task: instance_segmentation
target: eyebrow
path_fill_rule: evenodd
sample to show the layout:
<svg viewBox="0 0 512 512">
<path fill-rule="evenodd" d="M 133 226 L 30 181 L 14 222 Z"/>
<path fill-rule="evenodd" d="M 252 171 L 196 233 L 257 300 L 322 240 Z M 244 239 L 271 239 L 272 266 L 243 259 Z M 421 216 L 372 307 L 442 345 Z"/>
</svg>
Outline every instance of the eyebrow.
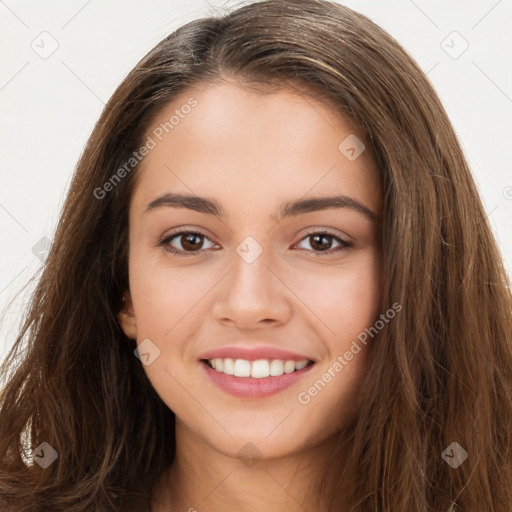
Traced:
<svg viewBox="0 0 512 512">
<path fill-rule="evenodd" d="M 334 195 L 336 196 L 323 197 L 284 202 L 280 206 L 278 219 L 274 219 L 279 222 L 284 218 L 331 208 L 346 208 L 357 212 L 363 215 L 373 222 L 378 222 L 380 216 L 359 201 L 351 197 L 343 195 Z M 200 213 L 213 215 L 220 218 L 227 218 L 227 213 L 223 206 L 215 200 L 197 196 L 175 193 L 165 193 L 147 204 L 144 213 L 163 207 L 191 209 Z"/>
</svg>

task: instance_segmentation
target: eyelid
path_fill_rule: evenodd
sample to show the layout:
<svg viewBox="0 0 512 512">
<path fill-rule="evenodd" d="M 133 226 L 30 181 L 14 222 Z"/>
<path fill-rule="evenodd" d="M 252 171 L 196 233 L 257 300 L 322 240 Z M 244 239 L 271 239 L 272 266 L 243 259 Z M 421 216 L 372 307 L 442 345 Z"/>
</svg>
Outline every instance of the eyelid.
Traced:
<svg viewBox="0 0 512 512">
<path fill-rule="evenodd" d="M 167 247 L 173 239 L 178 238 L 181 236 L 189 234 L 194 234 L 202 237 L 208 240 L 214 244 L 217 244 L 211 239 L 210 235 L 205 234 L 202 229 L 194 228 L 180 227 L 166 234 L 162 237 L 158 239 L 156 246 L 158 247 L 162 246 L 166 251 L 178 256 L 192 256 L 197 255 L 204 252 L 206 249 L 200 249 L 196 251 L 185 251 L 173 248 Z"/>
<path fill-rule="evenodd" d="M 218 244 L 212 240 L 210 236 L 204 233 L 202 229 L 181 227 L 168 233 L 158 240 L 157 246 L 163 246 L 166 251 L 178 256 L 194 256 L 203 253 L 209 249 L 199 249 L 196 251 L 185 251 L 166 247 L 172 239 L 177 238 L 182 235 L 193 234 L 200 236 L 208 240 L 214 244 Z M 330 229 L 316 227 L 307 229 L 306 233 L 302 233 L 298 239 L 293 243 L 292 248 L 304 240 L 313 235 L 327 235 L 338 241 L 340 245 L 336 248 L 323 251 L 316 251 L 304 249 L 299 249 L 318 256 L 335 254 L 344 250 L 348 249 L 355 244 L 350 240 L 346 240 L 340 235 L 335 233 Z"/>
<path fill-rule="evenodd" d="M 351 248 L 355 243 L 351 240 L 347 240 L 338 234 L 333 232 L 331 229 L 322 228 L 318 227 L 309 228 L 307 232 L 302 234 L 298 239 L 291 247 L 294 247 L 301 242 L 309 237 L 313 235 L 325 235 L 329 236 L 338 241 L 339 247 L 331 248 L 325 251 L 316 251 L 304 249 L 298 249 L 306 252 L 311 254 L 316 257 L 320 257 L 325 256 L 325 257 L 343 252 L 343 251 Z"/>
<path fill-rule="evenodd" d="M 345 233 L 340 231 L 333 228 L 323 228 L 319 226 L 314 226 L 309 228 L 306 228 L 306 232 L 301 234 L 295 243 L 296 243 L 304 239 L 305 237 L 316 234 L 325 234 L 333 237 L 338 239 L 343 242 L 349 244 L 354 244 L 354 239 Z"/>
</svg>

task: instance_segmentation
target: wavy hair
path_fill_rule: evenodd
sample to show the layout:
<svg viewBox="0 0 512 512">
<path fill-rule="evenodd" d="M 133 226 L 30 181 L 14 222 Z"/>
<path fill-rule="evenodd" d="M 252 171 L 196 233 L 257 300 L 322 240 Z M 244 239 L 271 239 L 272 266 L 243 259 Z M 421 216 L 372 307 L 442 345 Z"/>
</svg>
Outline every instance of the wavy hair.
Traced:
<svg viewBox="0 0 512 512">
<path fill-rule="evenodd" d="M 124 335 L 116 320 L 128 282 L 128 209 L 137 174 L 137 166 L 102 199 L 94 195 L 141 146 L 155 116 L 179 94 L 196 85 L 212 84 L 228 76 L 266 92 L 291 86 L 321 100 L 361 127 L 382 186 L 384 205 L 381 231 L 382 311 L 397 301 L 404 309 L 376 338 L 370 353 L 369 369 L 361 386 L 358 417 L 344 431 L 329 464 L 320 490 L 327 498 L 328 512 L 338 512 L 343 497 L 351 512 L 423 512 L 455 510 L 497 512 L 512 510 L 512 297 L 498 248 L 461 147 L 436 93 L 421 69 L 392 37 L 366 17 L 340 5 L 322 0 L 268 0 L 241 6 L 223 16 L 198 19 L 179 28 L 150 51 L 125 78 L 106 105 L 78 162 L 56 231 L 53 244 L 18 337 L 2 368 L 3 387 L 0 397 L 0 509 L 4 511 L 101 512 L 126 510 L 136 496 L 147 496 L 150 484 L 169 467 L 175 452 L 174 414 L 156 394 L 134 354 L 135 342 Z M 45 442 L 55 449 L 59 458 L 45 470 L 31 460 L 32 451 Z M 455 441 L 469 453 L 466 461 L 454 470 L 440 455 Z M 350 448 L 347 458 L 339 465 L 343 445 Z"/>
</svg>

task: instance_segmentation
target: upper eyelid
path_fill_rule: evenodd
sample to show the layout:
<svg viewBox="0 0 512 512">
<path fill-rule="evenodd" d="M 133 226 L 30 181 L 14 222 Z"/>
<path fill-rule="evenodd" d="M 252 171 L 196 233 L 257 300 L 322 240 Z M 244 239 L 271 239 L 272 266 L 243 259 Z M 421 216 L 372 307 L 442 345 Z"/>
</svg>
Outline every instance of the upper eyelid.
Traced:
<svg viewBox="0 0 512 512">
<path fill-rule="evenodd" d="M 179 231 L 173 232 L 168 235 L 163 237 L 160 241 L 160 243 L 164 244 L 168 243 L 175 238 L 188 234 L 196 234 L 202 236 L 207 239 L 214 244 L 219 244 L 211 239 L 209 235 L 203 233 L 201 229 L 194 229 L 192 228 L 188 229 L 184 228 Z M 353 242 L 349 240 L 344 240 L 342 236 L 332 233 L 328 229 L 316 228 L 310 228 L 306 233 L 301 236 L 298 240 L 294 242 L 294 245 L 301 242 L 306 238 L 313 235 L 318 234 L 324 234 L 332 237 L 336 239 L 343 244 L 350 244 Z M 194 251 L 185 251 L 193 255 Z M 195 252 L 200 252 L 206 249 L 200 249 Z"/>
</svg>

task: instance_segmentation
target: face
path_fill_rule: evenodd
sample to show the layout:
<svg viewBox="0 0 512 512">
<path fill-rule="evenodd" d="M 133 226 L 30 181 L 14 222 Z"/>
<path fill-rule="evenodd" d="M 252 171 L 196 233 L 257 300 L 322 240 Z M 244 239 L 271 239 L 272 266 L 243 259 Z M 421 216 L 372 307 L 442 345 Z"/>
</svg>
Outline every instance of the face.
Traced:
<svg viewBox="0 0 512 512">
<path fill-rule="evenodd" d="M 187 91 L 160 112 L 149 134 L 155 144 L 144 159 L 130 205 L 129 250 L 129 288 L 120 321 L 127 336 L 137 341 L 147 376 L 160 397 L 176 415 L 179 426 L 199 438 L 212 449 L 234 458 L 248 442 L 256 446 L 261 457 L 281 457 L 329 440 L 356 412 L 357 391 L 365 374 L 370 343 L 345 358 L 357 337 L 379 317 L 378 232 L 374 216 L 381 213 L 380 191 L 368 152 L 364 150 L 356 131 L 330 108 L 289 88 L 265 96 L 228 82 Z"/>
</svg>

